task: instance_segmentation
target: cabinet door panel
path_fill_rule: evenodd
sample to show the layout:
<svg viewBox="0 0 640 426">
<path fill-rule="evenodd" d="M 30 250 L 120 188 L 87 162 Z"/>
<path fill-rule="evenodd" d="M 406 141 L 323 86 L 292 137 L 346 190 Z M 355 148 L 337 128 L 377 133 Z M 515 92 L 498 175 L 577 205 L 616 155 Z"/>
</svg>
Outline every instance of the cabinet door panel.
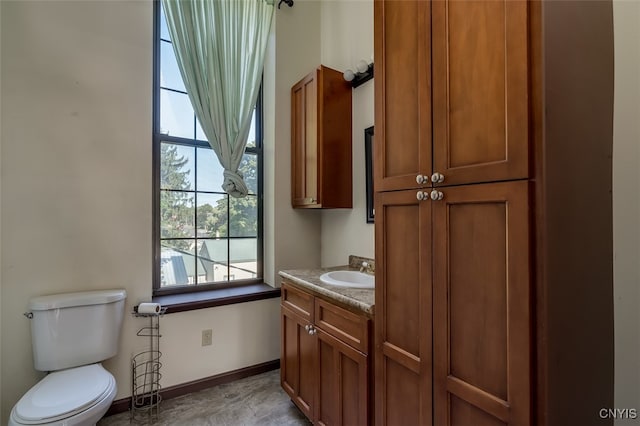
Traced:
<svg viewBox="0 0 640 426">
<path fill-rule="evenodd" d="M 318 103 L 317 74 L 314 79 L 305 84 L 304 88 L 305 92 L 305 116 L 304 120 L 305 126 L 304 146 L 305 156 L 305 177 L 304 181 L 305 193 L 305 197 L 309 199 L 309 203 L 314 204 L 318 202 L 318 121 L 317 115 Z"/>
<path fill-rule="evenodd" d="M 292 400 L 309 419 L 313 419 L 313 404 L 316 385 L 316 337 L 308 333 L 304 326 L 310 324 L 286 308 L 282 307 L 281 322 L 282 333 L 281 340 L 281 384 L 284 390 L 288 393 Z"/>
<path fill-rule="evenodd" d="M 330 344 L 324 342 L 319 337 L 318 346 L 319 367 L 318 372 L 319 377 L 318 384 L 318 407 L 317 411 L 318 415 L 318 423 L 322 425 L 337 425 L 339 407 L 337 395 L 337 381 L 338 373 L 335 358 L 335 348 Z"/>
<path fill-rule="evenodd" d="M 315 73 L 312 73 L 292 88 L 291 95 L 291 143 L 292 166 L 292 206 L 302 206 L 316 204 L 318 192 L 318 181 L 317 112 L 317 79 Z"/>
<path fill-rule="evenodd" d="M 431 109 L 430 76 L 431 72 L 430 55 L 430 3 L 425 1 L 389 1 L 375 0 L 374 5 L 374 17 L 376 30 L 374 36 L 374 48 L 376 60 L 375 96 L 375 158 L 374 162 L 375 188 L 379 191 L 417 187 L 416 178 L 418 174 L 431 175 Z"/>
<path fill-rule="evenodd" d="M 292 206 L 303 204 L 305 202 L 306 194 L 304 177 L 305 175 L 305 164 L 304 139 L 306 130 L 302 119 L 305 113 L 305 89 L 303 85 L 299 85 L 292 89 L 291 102 L 291 134 L 292 142 L 291 146 L 292 166 Z"/>
<path fill-rule="evenodd" d="M 531 321 L 528 196 L 528 182 L 515 182 L 472 185 L 442 189 L 444 200 L 433 202 L 434 334 L 434 419 L 437 425 L 472 424 L 530 424 L 530 333 Z"/>
<path fill-rule="evenodd" d="M 368 368 L 368 359 L 365 355 L 322 331 L 318 330 L 319 385 L 318 394 L 318 415 L 317 422 L 321 425 L 368 425 L 370 421 L 368 414 L 369 389 Z"/>
<path fill-rule="evenodd" d="M 376 413 L 376 425 L 414 425 L 421 411 L 420 399 L 416 396 L 420 394 L 421 386 L 420 376 L 415 371 L 411 370 L 389 358 L 386 358 L 384 368 L 384 388 L 380 389 L 376 387 L 376 391 L 384 394 L 387 400 L 384 407 L 384 417 L 380 419 Z M 420 425 L 430 424 L 430 420 L 423 417 Z M 380 408 L 376 406 L 376 411 Z"/>
<path fill-rule="evenodd" d="M 471 425 L 476 426 L 503 426 L 505 423 L 477 408 L 461 399 L 452 396 L 450 401 L 451 407 L 451 425 L 467 426 Z"/>
<path fill-rule="evenodd" d="M 481 0 L 477 1 L 438 1 L 432 3 L 433 23 L 433 75 L 434 171 L 445 174 L 445 184 L 473 183 L 524 178 L 528 177 L 528 106 L 527 1 Z"/>
<path fill-rule="evenodd" d="M 318 150 L 319 161 L 318 182 L 318 196 L 323 208 L 352 208 L 353 199 L 352 188 L 352 96 L 353 90 L 350 83 L 345 81 L 342 73 L 327 67 L 321 66 L 318 73 L 317 101 L 319 105 L 317 114 Z"/>
<path fill-rule="evenodd" d="M 376 424 L 395 424 L 403 416 L 408 416 L 414 420 L 410 423 L 431 424 L 431 290 L 431 201 L 417 201 L 415 189 L 405 191 L 376 193 L 376 257 L 377 261 L 375 297 L 376 301 L 375 330 L 376 354 Z M 407 392 L 401 392 L 396 386 L 400 386 Z M 417 392 L 408 392 L 413 388 Z"/>
</svg>

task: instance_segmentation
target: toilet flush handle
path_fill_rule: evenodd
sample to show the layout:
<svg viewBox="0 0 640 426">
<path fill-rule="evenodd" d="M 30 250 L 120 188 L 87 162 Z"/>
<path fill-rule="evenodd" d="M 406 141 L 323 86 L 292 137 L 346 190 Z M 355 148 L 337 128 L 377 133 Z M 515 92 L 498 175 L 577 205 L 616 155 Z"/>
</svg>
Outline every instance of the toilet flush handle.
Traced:
<svg viewBox="0 0 640 426">
<path fill-rule="evenodd" d="M 32 319 L 33 317 L 33 313 L 31 312 L 26 312 L 22 314 L 29 319 Z"/>
</svg>

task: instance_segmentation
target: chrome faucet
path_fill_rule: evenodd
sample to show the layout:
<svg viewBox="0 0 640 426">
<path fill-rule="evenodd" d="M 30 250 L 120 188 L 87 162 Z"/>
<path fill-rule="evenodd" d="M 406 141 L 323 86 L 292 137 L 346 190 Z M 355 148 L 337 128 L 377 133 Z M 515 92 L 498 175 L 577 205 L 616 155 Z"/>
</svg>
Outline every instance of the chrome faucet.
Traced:
<svg viewBox="0 0 640 426">
<path fill-rule="evenodd" d="M 363 261 L 359 270 L 361 272 L 372 274 L 374 273 L 374 266 L 370 263 L 366 261 Z"/>
</svg>

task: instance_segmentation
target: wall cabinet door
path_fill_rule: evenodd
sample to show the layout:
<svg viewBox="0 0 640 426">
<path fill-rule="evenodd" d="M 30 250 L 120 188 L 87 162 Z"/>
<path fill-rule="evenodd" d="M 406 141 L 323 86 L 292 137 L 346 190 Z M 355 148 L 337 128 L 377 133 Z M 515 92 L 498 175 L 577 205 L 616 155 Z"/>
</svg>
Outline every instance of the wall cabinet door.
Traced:
<svg viewBox="0 0 640 426">
<path fill-rule="evenodd" d="M 342 73 L 327 67 L 320 66 L 293 86 L 291 90 L 291 142 L 292 206 L 296 208 L 352 208 L 352 89 L 350 84 L 344 80 Z"/>
<path fill-rule="evenodd" d="M 317 415 L 316 424 L 331 426 L 366 425 L 370 424 L 369 413 L 369 372 L 367 356 L 321 330 L 318 330 L 318 374 Z"/>
<path fill-rule="evenodd" d="M 292 116 L 291 126 L 292 148 L 292 206 L 314 205 L 318 204 L 318 151 L 317 128 L 317 83 L 316 72 L 310 74 L 292 88 L 292 102 L 291 106 Z"/>
<path fill-rule="evenodd" d="M 418 201 L 416 189 L 394 192 L 376 193 L 376 234 L 375 343 L 376 347 L 375 370 L 375 421 L 377 425 L 430 425 L 432 420 L 432 372 L 431 229 L 431 201 Z"/>
<path fill-rule="evenodd" d="M 433 123 L 433 143 L 434 171 L 445 175 L 444 184 L 460 184 L 529 178 L 528 149 L 529 128 L 528 63 L 528 5 L 526 1 L 485 0 L 481 1 L 432 1 Z"/>
<path fill-rule="evenodd" d="M 494 1 L 390 1 L 378 0 L 374 3 L 376 75 L 376 92 L 375 185 L 377 192 L 434 185 L 451 185 L 517 179 L 529 177 L 528 16 L 528 2 Z M 434 172 L 444 176 L 443 182 L 431 182 Z"/>
<path fill-rule="evenodd" d="M 309 333 L 305 326 L 310 328 L 310 323 L 288 309 L 282 306 L 281 311 L 281 383 L 283 388 L 302 412 L 310 419 L 314 419 L 314 400 L 316 389 L 316 357 L 317 337 Z"/>
<path fill-rule="evenodd" d="M 376 191 L 387 191 L 421 186 L 416 181 L 416 175 L 431 176 L 431 96 L 430 1 L 386 1 L 376 0 L 374 4 L 374 48 L 376 61 L 375 66 L 375 145 L 374 178 Z"/>
<path fill-rule="evenodd" d="M 441 188 L 445 199 L 431 203 L 433 215 L 433 253 L 434 423 L 438 425 L 466 425 L 497 424 L 528 425 L 532 423 L 530 393 L 531 377 L 531 293 L 529 245 L 528 182 L 520 181 Z"/>
</svg>

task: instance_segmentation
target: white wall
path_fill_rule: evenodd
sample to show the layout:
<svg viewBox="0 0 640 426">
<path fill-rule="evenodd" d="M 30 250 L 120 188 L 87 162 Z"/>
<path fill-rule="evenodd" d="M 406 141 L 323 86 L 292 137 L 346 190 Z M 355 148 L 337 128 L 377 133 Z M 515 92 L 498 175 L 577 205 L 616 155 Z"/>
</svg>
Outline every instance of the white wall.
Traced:
<svg viewBox="0 0 640 426">
<path fill-rule="evenodd" d="M 0 367 L 2 364 L 2 277 L 0 273 Z M 2 181 L 2 175 L 1 160 L 0 163 L 0 242 L 2 238 L 2 229 L 1 225 L 2 221 L 2 199 L 1 195 Z M 2 81 L 1 75 L 2 65 L 2 43 L 1 30 L 0 33 L 0 100 L 2 97 L 1 83 Z M 0 104 L 0 160 L 2 156 L 2 114 L 1 101 Z M 1 368 L 0 369 L 0 402 L 2 401 Z M 0 2 L 0 23 L 2 20 L 2 6 Z M 0 265 L 2 264 L 1 245 L 0 243 Z M 0 421 L 2 420 L 2 416 L 0 414 Z"/>
<path fill-rule="evenodd" d="M 265 211 L 270 218 L 265 224 L 265 280 L 278 284 L 277 270 L 292 268 L 310 268 L 345 264 L 350 253 L 374 258 L 374 242 L 373 225 L 365 222 L 366 200 L 365 196 L 364 129 L 373 125 L 373 80 L 353 91 L 353 209 L 318 211 L 291 208 L 290 193 L 290 87 L 320 64 L 340 70 L 354 67 L 359 59 L 370 60 L 373 55 L 373 2 L 369 0 L 297 0 L 293 8 L 283 6 L 276 14 L 273 39 L 265 68 L 264 88 L 265 102 Z"/>
<path fill-rule="evenodd" d="M 352 129 L 353 209 L 322 210 L 321 262 L 322 266 L 333 266 L 346 264 L 350 254 L 374 258 L 374 224 L 366 224 L 365 156 L 364 158 L 364 129 L 374 124 L 374 88 L 373 79 L 353 90 L 352 107 L 353 122 Z M 356 63 L 363 59 L 369 63 L 373 58 L 373 0 L 333 0 L 322 2 L 322 39 L 321 60 L 324 65 L 342 71 L 349 69 L 355 70 Z"/>
<path fill-rule="evenodd" d="M 275 35 L 274 45 L 270 46 L 271 57 L 267 62 L 264 78 L 266 83 L 265 98 L 266 129 L 273 129 L 273 133 L 265 135 L 265 253 L 265 280 L 279 286 L 277 271 L 284 269 L 299 268 L 312 268 L 320 266 L 320 212 L 291 208 L 291 186 L 290 89 L 299 80 L 320 65 L 320 24 L 321 2 L 313 0 L 296 0 L 294 7 L 290 8 L 283 4 L 281 10 L 276 10 L 274 27 Z"/>
<path fill-rule="evenodd" d="M 41 294 L 108 288 L 125 288 L 128 294 L 126 310 L 151 296 L 152 248 L 151 98 L 152 82 L 152 1 L 119 2 L 115 1 L 55 1 L 0 2 L 2 10 L 0 26 L 2 44 L 1 85 L 2 152 L 0 274 L 2 282 L 1 314 L 1 423 L 5 425 L 12 405 L 43 375 L 33 369 L 28 319 L 22 316 L 30 297 Z M 166 387 L 279 358 L 279 337 L 278 298 L 236 305 L 167 315 L 162 321 L 163 383 Z M 147 322 L 126 314 L 119 355 L 104 364 L 117 378 L 119 399 L 130 395 L 130 355 L 145 345 L 134 333 Z M 213 347 L 200 347 L 200 331 L 206 328 L 213 328 Z M 308 253 L 319 260 L 318 243 Z M 288 263 L 285 253 L 276 255 L 282 264 Z M 299 249 L 290 240 L 292 252 Z"/>
<path fill-rule="evenodd" d="M 236 305 L 229 305 L 213 309 L 199 310 L 170 315 L 162 319 L 162 333 L 161 350 L 163 354 L 163 387 L 178 384 L 269 361 L 280 358 L 279 314 L 280 308 L 279 299 L 271 299 L 266 301 L 259 301 Z M 213 329 L 213 346 L 201 347 L 201 329 Z"/>
<path fill-rule="evenodd" d="M 613 175 L 614 251 L 615 337 L 615 407 L 620 408 L 640 408 L 640 263 L 640 178 L 640 1 L 614 1 L 615 72 Z M 626 423 L 621 419 L 620 424 Z"/>
<path fill-rule="evenodd" d="M 364 129 L 373 125 L 373 80 L 353 91 L 353 209 L 344 209 L 320 211 L 291 208 L 290 193 L 290 87 L 320 64 L 340 70 L 354 67 L 359 59 L 369 60 L 373 55 L 373 2 L 369 0 L 333 0 L 329 1 L 297 0 L 293 8 L 284 7 L 276 12 L 276 21 L 273 29 L 275 41 L 271 46 L 272 51 L 265 67 L 265 111 L 275 111 L 275 116 L 265 116 L 265 212 L 278 212 L 269 215 L 274 222 L 265 223 L 265 239 L 268 245 L 265 249 L 265 279 L 278 284 L 277 271 L 290 268 L 310 268 L 346 264 L 349 253 L 374 258 L 373 224 L 367 224 L 365 219 L 366 201 L 365 194 Z M 278 155 L 271 155 L 272 148 Z"/>
<path fill-rule="evenodd" d="M 29 298 L 41 294 L 88 289 L 123 287 L 128 291 L 127 311 L 139 299 L 150 294 L 151 191 L 150 137 L 151 55 L 151 41 L 146 33 L 150 28 L 150 4 L 141 2 L 116 4 L 69 2 L 2 2 L 2 23 L 2 117 L 5 124 L 2 128 L 2 253 L 2 423 L 15 401 L 42 375 L 35 372 L 32 365 L 29 322 L 22 316 Z M 128 386 L 127 361 L 120 357 L 110 363 L 124 395 Z M 123 330 L 122 349 L 127 352 L 135 324 L 127 314 Z"/>
</svg>

